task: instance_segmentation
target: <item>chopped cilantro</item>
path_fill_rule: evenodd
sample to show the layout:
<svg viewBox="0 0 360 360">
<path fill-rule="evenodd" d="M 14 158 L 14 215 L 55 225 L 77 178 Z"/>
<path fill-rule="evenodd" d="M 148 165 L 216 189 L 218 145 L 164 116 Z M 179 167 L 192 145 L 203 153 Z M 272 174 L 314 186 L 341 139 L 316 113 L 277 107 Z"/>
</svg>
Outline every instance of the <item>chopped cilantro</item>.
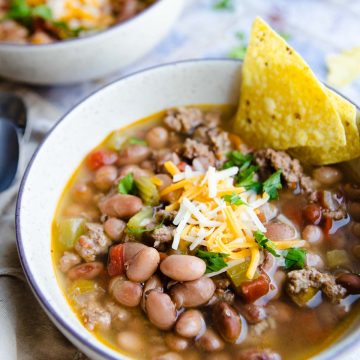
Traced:
<svg viewBox="0 0 360 360">
<path fill-rule="evenodd" d="M 278 190 L 282 188 L 281 179 L 281 170 L 278 170 L 278 171 L 271 175 L 263 184 L 263 191 L 267 193 L 270 197 L 270 201 L 278 198 Z"/>
<path fill-rule="evenodd" d="M 235 34 L 236 38 L 237 38 L 242 41 L 245 41 L 246 36 L 244 32 L 242 31 L 237 31 Z"/>
<path fill-rule="evenodd" d="M 41 18 L 48 21 L 52 19 L 52 12 L 50 8 L 46 5 L 37 5 L 39 6 L 35 6 L 32 10 L 32 16 Z"/>
<path fill-rule="evenodd" d="M 224 259 L 229 256 L 228 254 L 220 253 L 209 252 L 202 250 L 198 250 L 195 255 L 200 258 L 204 260 L 206 264 L 206 273 L 216 272 L 222 269 L 227 266 L 227 265 Z"/>
<path fill-rule="evenodd" d="M 266 250 L 270 253 L 276 257 L 280 257 L 275 248 L 275 246 L 273 242 L 266 237 L 263 233 L 259 231 L 255 231 L 254 234 L 255 239 L 259 246 Z"/>
<path fill-rule="evenodd" d="M 236 185 L 240 187 L 244 187 L 247 190 L 251 190 L 256 192 L 257 193 L 261 192 L 262 189 L 262 185 L 259 181 L 255 180 L 255 174 L 259 167 L 252 165 L 245 169 L 245 170 L 241 171 L 237 174 L 236 181 Z"/>
<path fill-rule="evenodd" d="M 129 173 L 119 181 L 118 186 L 118 192 L 121 194 L 131 194 L 135 192 L 136 186 L 134 180 L 133 174 L 131 173 Z"/>
<path fill-rule="evenodd" d="M 143 145 L 147 146 L 148 145 L 146 141 L 145 140 L 134 137 L 132 137 L 128 139 L 127 144 L 136 145 Z"/>
<path fill-rule="evenodd" d="M 291 35 L 287 32 L 283 31 L 279 31 L 278 34 L 286 41 L 290 40 L 291 39 Z"/>
<path fill-rule="evenodd" d="M 6 14 L 6 18 L 18 20 L 27 25 L 31 25 L 32 19 L 33 17 L 41 18 L 45 20 L 52 20 L 52 12 L 50 8 L 46 5 L 30 6 L 27 4 L 26 0 L 12 0 L 9 9 Z"/>
<path fill-rule="evenodd" d="M 235 59 L 243 60 L 245 57 L 247 49 L 247 46 L 245 45 L 238 45 L 240 46 L 236 46 L 229 51 L 228 53 L 228 57 Z"/>
<path fill-rule="evenodd" d="M 244 154 L 239 151 L 232 151 L 227 154 L 227 158 L 228 160 L 224 163 L 223 168 L 226 169 L 235 166 L 237 166 L 241 169 L 244 165 L 245 164 L 250 165 L 253 158 L 251 154 Z"/>
<path fill-rule="evenodd" d="M 234 192 L 230 195 L 224 195 L 222 198 L 227 202 L 232 205 L 248 205 L 241 197 Z"/>
<path fill-rule="evenodd" d="M 218 0 L 213 6 L 214 9 L 219 10 L 233 10 L 234 8 L 234 0 Z"/>
<path fill-rule="evenodd" d="M 290 248 L 287 252 L 285 256 L 285 268 L 288 269 L 300 269 L 304 267 L 305 265 L 306 250 L 298 248 Z"/>
</svg>

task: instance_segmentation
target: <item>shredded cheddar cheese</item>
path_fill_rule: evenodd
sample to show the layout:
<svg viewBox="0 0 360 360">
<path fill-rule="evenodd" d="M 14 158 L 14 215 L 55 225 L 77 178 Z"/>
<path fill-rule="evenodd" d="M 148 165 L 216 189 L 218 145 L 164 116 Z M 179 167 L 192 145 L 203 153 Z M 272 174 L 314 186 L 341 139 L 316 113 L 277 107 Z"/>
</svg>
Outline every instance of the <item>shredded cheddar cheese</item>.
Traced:
<svg viewBox="0 0 360 360">
<path fill-rule="evenodd" d="M 179 210 L 173 222 L 177 227 L 175 231 L 172 248 L 176 250 L 180 247 L 188 247 L 191 251 L 200 246 L 206 247 L 207 251 L 227 254 L 226 260 L 228 269 L 233 266 L 247 260 L 249 264 L 246 274 L 247 279 L 253 279 L 261 259 L 261 248 L 254 238 L 253 232 L 257 231 L 266 232 L 266 229 L 260 219 L 262 214 L 258 208 L 269 201 L 269 195 L 265 193 L 259 195 L 252 191 L 247 191 L 243 187 L 234 187 L 234 177 L 238 171 L 238 167 L 232 167 L 228 169 L 219 171 L 210 166 L 207 172 L 193 171 L 188 165 L 182 173 L 172 162 L 165 162 L 165 169 L 173 176 L 173 183 L 160 192 L 161 197 L 175 191 L 180 192 L 178 200 L 167 206 L 165 210 Z M 277 250 L 284 250 L 294 247 L 303 247 L 306 241 L 299 239 L 291 239 L 284 241 L 273 241 Z M 240 197 L 243 202 L 241 205 L 234 205 L 224 200 L 223 196 L 234 194 Z"/>
</svg>

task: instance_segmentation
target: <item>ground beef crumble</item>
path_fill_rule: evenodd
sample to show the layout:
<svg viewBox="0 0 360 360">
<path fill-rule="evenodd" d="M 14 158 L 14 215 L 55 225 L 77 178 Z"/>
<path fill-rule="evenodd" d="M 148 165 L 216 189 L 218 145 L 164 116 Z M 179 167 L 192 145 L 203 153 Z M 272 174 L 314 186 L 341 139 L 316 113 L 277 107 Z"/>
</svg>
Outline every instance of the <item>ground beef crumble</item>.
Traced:
<svg viewBox="0 0 360 360">
<path fill-rule="evenodd" d="M 102 254 L 106 254 L 110 245 L 111 245 L 111 240 L 105 235 L 103 226 L 101 224 L 93 223 L 86 223 L 86 227 L 87 231 L 84 235 L 80 236 L 78 240 L 75 245 L 75 249 L 78 253 L 86 262 L 90 262 L 95 260 L 96 256 Z"/>
<path fill-rule="evenodd" d="M 288 293 L 292 297 L 305 291 L 312 287 L 321 290 L 332 303 L 339 303 L 341 299 L 345 297 L 346 289 L 340 285 L 336 284 L 335 279 L 333 275 L 327 273 L 323 273 L 319 271 L 313 267 L 308 267 L 301 270 L 296 270 L 292 271 L 287 274 L 288 281 L 287 288 Z"/>
<path fill-rule="evenodd" d="M 153 246 L 158 249 L 163 243 L 167 243 L 173 240 L 173 238 L 175 231 L 176 227 L 174 226 L 160 226 L 162 227 L 156 229 L 152 232 L 150 236 L 154 242 Z"/>
<path fill-rule="evenodd" d="M 185 107 L 178 107 L 180 108 L 172 109 L 168 110 L 167 114 L 164 120 L 165 124 L 171 129 L 178 132 L 188 135 L 192 134 L 195 128 L 203 123 L 204 119 L 203 118 L 203 114 L 201 110 L 197 108 Z"/>
<path fill-rule="evenodd" d="M 256 163 L 260 166 L 260 172 L 263 177 L 267 177 L 274 170 L 282 170 L 282 175 L 288 187 L 295 190 L 298 185 L 301 191 L 306 194 L 310 194 L 314 191 L 311 178 L 305 175 L 302 167 L 297 159 L 293 159 L 286 153 L 282 151 L 277 151 L 273 149 L 265 149 L 259 150 L 254 153 Z"/>
</svg>

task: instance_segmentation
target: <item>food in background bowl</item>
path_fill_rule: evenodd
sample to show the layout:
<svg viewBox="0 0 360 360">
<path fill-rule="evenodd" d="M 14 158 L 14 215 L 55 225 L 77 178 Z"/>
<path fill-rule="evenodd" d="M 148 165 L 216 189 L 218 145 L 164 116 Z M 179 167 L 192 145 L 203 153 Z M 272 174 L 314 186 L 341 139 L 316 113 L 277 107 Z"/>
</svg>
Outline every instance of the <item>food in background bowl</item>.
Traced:
<svg viewBox="0 0 360 360">
<path fill-rule="evenodd" d="M 84 36 L 100 31 L 127 20 L 136 15 L 156 1 L 154 0 L 122 0 L 118 1 L 112 0 L 87 0 L 83 1 L 63 0 L 1 0 L 0 5 L 0 41 L 4 42 L 22 44 L 20 43 L 43 44 Z"/>
<path fill-rule="evenodd" d="M 183 359 L 214 353 L 225 358 L 303 359 L 321 350 L 324 343 L 358 312 L 354 305 L 360 292 L 359 257 L 357 226 L 350 218 L 359 216 L 356 203 L 348 205 L 358 197 L 358 189 L 351 184 L 339 168 L 330 166 L 316 168 L 307 175 L 298 162 L 286 153 L 269 148 L 254 151 L 235 134 L 227 131 L 233 108 L 189 107 L 169 110 L 125 129 L 113 132 L 99 147 L 87 156 L 68 185 L 54 220 L 53 252 L 55 265 L 65 294 L 84 325 L 121 352 L 141 359 L 155 359 L 173 351 Z"/>
</svg>

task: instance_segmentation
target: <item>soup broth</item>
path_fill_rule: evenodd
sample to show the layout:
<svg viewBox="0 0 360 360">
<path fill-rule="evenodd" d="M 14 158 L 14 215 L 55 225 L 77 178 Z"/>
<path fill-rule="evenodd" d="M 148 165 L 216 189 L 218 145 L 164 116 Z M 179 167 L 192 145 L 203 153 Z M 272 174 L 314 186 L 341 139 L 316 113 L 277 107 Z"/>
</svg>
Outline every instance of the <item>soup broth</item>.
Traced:
<svg viewBox="0 0 360 360">
<path fill-rule="evenodd" d="M 351 184 L 339 167 L 331 166 L 303 170 L 298 161 L 285 153 L 270 149 L 254 150 L 238 136 L 229 131 L 234 108 L 230 106 L 198 106 L 167 110 L 112 133 L 84 159 L 64 190 L 53 223 L 52 252 L 56 274 L 69 304 L 85 327 L 111 348 L 136 359 L 306 359 L 321 351 L 345 331 L 359 311 L 357 301 L 360 291 L 360 223 L 360 191 L 356 184 Z"/>
</svg>

